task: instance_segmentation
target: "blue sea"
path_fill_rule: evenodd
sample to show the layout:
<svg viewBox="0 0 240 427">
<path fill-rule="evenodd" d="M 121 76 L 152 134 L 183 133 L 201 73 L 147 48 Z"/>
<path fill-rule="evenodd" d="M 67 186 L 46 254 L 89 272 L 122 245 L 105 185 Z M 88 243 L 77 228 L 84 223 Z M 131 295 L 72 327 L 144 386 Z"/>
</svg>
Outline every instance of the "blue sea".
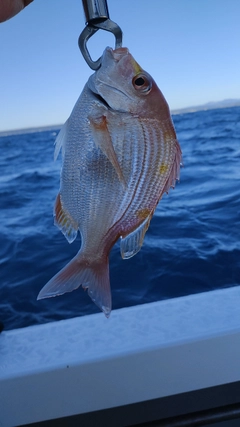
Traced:
<svg viewBox="0 0 240 427">
<path fill-rule="evenodd" d="M 183 154 L 183 165 L 180 182 L 160 201 L 146 236 L 142 250 L 130 260 L 121 260 L 118 242 L 112 250 L 110 258 L 110 273 L 113 305 L 114 309 L 223 288 L 240 285 L 240 107 L 229 108 L 174 115 L 173 119 Z M 53 205 L 59 186 L 61 160 L 53 161 L 54 143 L 58 130 L 54 128 L 46 130 L 24 131 L 13 134 L 0 135 L 0 242 L 0 319 L 6 330 L 94 313 L 99 311 L 81 287 L 72 293 L 46 300 L 36 300 L 39 291 L 53 275 L 59 271 L 80 249 L 80 238 L 70 245 L 59 230 L 53 224 Z"/>
</svg>

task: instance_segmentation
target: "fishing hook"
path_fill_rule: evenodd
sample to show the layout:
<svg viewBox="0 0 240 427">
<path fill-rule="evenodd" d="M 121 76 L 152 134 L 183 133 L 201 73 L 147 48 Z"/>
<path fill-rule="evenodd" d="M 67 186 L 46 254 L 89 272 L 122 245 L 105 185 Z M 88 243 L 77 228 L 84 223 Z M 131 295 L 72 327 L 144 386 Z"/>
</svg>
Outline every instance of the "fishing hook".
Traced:
<svg viewBox="0 0 240 427">
<path fill-rule="evenodd" d="M 115 37 L 115 49 L 116 49 L 122 46 L 122 38 L 123 36 L 121 28 L 114 22 L 110 20 L 107 3 L 107 0 L 82 0 L 84 10 L 86 19 L 86 25 L 84 29 L 80 35 L 78 40 L 78 44 L 81 52 L 85 60 L 91 69 L 96 70 L 100 68 L 101 64 L 101 56 L 97 61 L 93 61 L 88 50 L 87 45 L 87 41 L 100 29 L 111 32 Z"/>
</svg>

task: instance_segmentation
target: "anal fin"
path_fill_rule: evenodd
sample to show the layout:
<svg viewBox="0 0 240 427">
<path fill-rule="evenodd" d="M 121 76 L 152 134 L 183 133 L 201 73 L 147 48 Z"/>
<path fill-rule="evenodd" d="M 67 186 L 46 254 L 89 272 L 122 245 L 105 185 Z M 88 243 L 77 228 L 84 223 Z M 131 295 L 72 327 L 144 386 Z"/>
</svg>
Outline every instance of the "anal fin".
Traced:
<svg viewBox="0 0 240 427">
<path fill-rule="evenodd" d="M 59 192 L 56 198 L 54 209 L 54 223 L 62 232 L 70 244 L 71 243 L 75 240 L 76 236 L 77 238 L 78 227 L 76 223 L 72 218 L 69 213 L 64 210 L 62 206 L 60 195 L 60 193 Z"/>
</svg>

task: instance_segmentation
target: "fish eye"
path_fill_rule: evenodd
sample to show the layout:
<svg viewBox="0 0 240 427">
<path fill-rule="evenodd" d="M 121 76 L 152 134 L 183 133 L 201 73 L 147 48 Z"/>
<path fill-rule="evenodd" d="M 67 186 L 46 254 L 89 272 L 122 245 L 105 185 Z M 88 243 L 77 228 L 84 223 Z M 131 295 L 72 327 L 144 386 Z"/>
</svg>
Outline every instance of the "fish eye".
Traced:
<svg viewBox="0 0 240 427">
<path fill-rule="evenodd" d="M 134 89 L 138 91 L 145 94 L 149 93 L 152 87 L 152 84 L 148 76 L 145 75 L 141 73 L 135 76 L 132 81 Z"/>
<path fill-rule="evenodd" d="M 143 86 L 145 82 L 144 78 L 140 77 L 139 77 L 135 80 L 134 84 L 135 82 L 135 85 L 139 86 Z"/>
</svg>

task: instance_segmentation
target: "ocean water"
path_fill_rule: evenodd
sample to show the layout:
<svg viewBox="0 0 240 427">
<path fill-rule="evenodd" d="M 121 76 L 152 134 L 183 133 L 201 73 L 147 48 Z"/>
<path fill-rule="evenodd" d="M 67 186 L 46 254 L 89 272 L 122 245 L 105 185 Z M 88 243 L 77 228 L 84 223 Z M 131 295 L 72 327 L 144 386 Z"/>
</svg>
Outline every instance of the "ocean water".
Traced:
<svg viewBox="0 0 240 427">
<path fill-rule="evenodd" d="M 121 260 L 118 242 L 113 248 L 110 258 L 110 269 L 113 309 L 222 288 L 240 285 L 240 107 L 173 115 L 174 122 L 183 153 L 184 166 L 181 170 L 181 181 L 159 203 L 146 236 L 142 250 L 130 260 Z M 94 313 L 99 311 L 81 287 L 72 293 L 42 301 L 36 301 L 38 293 L 48 280 L 66 264 L 79 250 L 81 238 L 69 245 L 62 234 L 53 224 L 53 204 L 59 188 L 59 177 L 61 161 L 53 162 L 54 143 L 57 133 L 55 129 L 26 133 L 0 135 L 0 241 L 0 319 L 6 330 Z"/>
</svg>

